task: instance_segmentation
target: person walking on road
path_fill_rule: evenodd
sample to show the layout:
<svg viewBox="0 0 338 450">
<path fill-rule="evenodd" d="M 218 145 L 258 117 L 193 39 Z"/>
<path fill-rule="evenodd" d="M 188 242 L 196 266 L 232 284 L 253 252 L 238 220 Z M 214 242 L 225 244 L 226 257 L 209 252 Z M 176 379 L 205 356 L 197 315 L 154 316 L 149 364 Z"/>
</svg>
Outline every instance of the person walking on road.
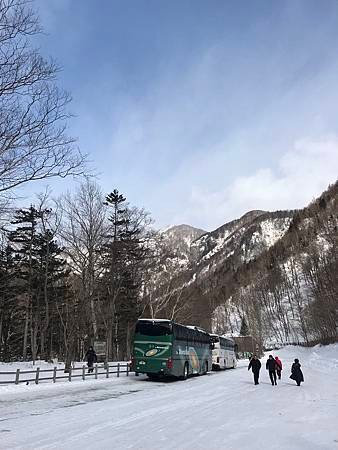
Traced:
<svg viewBox="0 0 338 450">
<path fill-rule="evenodd" d="M 281 380 L 282 364 L 282 363 L 278 356 L 275 357 L 276 367 L 276 372 L 279 380 Z"/>
<path fill-rule="evenodd" d="M 266 363 L 266 368 L 269 372 L 269 375 L 271 382 L 272 385 L 277 385 L 276 367 L 277 365 L 275 360 L 272 355 L 269 355 L 269 357 Z"/>
<path fill-rule="evenodd" d="M 254 384 L 257 385 L 259 384 L 259 374 L 261 367 L 261 363 L 257 357 L 256 355 L 253 355 L 249 362 L 248 369 L 249 371 L 251 367 L 251 369 L 253 373 L 254 379 Z"/>
<path fill-rule="evenodd" d="M 86 353 L 85 357 L 87 361 L 88 369 L 88 373 L 92 373 L 94 369 L 93 368 L 93 364 L 97 362 L 97 356 L 92 346 L 91 345 Z"/>
<path fill-rule="evenodd" d="M 300 386 L 301 382 L 304 382 L 304 377 L 301 368 L 301 364 L 300 364 L 298 359 L 296 358 L 294 361 L 294 363 L 292 365 L 290 378 L 297 382 L 297 386 Z"/>
</svg>

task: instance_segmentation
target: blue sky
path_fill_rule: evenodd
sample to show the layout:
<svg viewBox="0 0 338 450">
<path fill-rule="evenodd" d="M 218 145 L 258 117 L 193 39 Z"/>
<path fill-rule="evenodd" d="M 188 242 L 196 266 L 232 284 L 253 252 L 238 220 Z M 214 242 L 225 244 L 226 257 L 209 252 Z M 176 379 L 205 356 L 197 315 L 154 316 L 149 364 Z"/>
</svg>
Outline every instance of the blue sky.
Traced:
<svg viewBox="0 0 338 450">
<path fill-rule="evenodd" d="M 253 209 L 279 209 L 303 207 L 338 177 L 338 4 L 336 0 L 247 1 L 123 0 L 40 0 L 35 3 L 45 31 L 38 43 L 43 54 L 53 56 L 63 68 L 59 83 L 73 95 L 71 110 L 76 116 L 70 123 L 70 131 L 78 137 L 80 149 L 88 153 L 98 173 L 98 182 L 106 193 L 117 187 L 134 204 L 150 211 L 158 227 L 182 223 L 212 229 Z M 74 188 L 73 180 L 50 183 L 57 193 L 66 188 Z"/>
</svg>

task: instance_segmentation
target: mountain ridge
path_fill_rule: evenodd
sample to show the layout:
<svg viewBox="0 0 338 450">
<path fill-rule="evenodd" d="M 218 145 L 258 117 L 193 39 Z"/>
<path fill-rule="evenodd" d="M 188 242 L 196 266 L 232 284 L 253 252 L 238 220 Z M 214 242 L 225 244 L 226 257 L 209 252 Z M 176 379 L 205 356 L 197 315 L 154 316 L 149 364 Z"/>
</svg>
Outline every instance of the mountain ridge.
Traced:
<svg viewBox="0 0 338 450">
<path fill-rule="evenodd" d="M 258 339 L 278 339 L 284 341 L 300 339 L 308 340 L 320 336 L 323 331 L 318 328 L 316 333 L 309 332 L 311 325 L 304 325 L 307 320 L 320 320 L 311 317 L 319 317 L 321 313 L 313 312 L 310 303 L 306 300 L 307 292 L 311 292 L 314 305 L 318 304 L 329 295 L 334 299 L 334 290 L 338 288 L 331 268 L 337 263 L 338 234 L 337 213 L 338 182 L 303 209 L 269 211 L 253 210 L 209 232 L 202 234 L 190 242 L 189 249 L 185 248 L 185 264 L 180 265 L 175 271 L 175 276 L 170 279 L 170 293 L 175 302 L 175 318 L 182 323 L 193 323 L 220 333 L 239 333 L 241 318 L 246 317 L 251 333 Z M 319 289 L 312 275 L 318 272 L 320 278 L 332 273 L 328 294 L 322 292 L 318 298 Z M 167 301 L 165 314 L 172 316 L 171 304 Z M 273 323 L 272 310 L 278 318 L 278 326 Z M 264 321 L 264 327 L 258 315 L 258 304 Z M 176 246 L 176 257 L 179 258 L 179 248 Z M 327 260 L 327 254 L 332 254 L 332 260 Z M 171 231 L 181 230 L 179 225 Z"/>
</svg>

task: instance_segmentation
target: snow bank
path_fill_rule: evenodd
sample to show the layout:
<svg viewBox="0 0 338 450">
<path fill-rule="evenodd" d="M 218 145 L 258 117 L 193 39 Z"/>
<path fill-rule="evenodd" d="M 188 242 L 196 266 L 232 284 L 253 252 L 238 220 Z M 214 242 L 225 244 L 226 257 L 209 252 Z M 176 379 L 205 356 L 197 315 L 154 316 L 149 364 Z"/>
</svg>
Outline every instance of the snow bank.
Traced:
<svg viewBox="0 0 338 450">
<path fill-rule="evenodd" d="M 291 362 L 290 355 L 300 360 L 300 362 L 310 370 L 314 369 L 319 372 L 330 375 L 335 374 L 338 382 L 338 343 L 325 346 L 319 345 L 310 348 L 295 346 L 288 346 L 282 349 L 274 351 L 272 354 L 280 356 Z M 271 355 L 271 352 L 267 353 Z"/>
</svg>

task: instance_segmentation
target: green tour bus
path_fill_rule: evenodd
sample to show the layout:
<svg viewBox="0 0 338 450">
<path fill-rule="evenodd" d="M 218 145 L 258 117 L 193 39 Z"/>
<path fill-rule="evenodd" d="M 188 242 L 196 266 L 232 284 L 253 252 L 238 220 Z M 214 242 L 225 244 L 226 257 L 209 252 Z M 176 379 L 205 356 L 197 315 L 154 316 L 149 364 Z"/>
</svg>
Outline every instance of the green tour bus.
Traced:
<svg viewBox="0 0 338 450">
<path fill-rule="evenodd" d="M 212 348 L 210 335 L 205 331 L 197 327 L 191 326 L 185 326 L 166 319 L 139 319 L 136 325 L 134 339 L 132 366 L 136 373 L 142 373 L 147 374 L 149 378 L 156 378 L 160 376 L 167 377 L 176 377 L 181 379 L 185 379 L 192 374 L 205 374 L 212 369 Z"/>
</svg>

